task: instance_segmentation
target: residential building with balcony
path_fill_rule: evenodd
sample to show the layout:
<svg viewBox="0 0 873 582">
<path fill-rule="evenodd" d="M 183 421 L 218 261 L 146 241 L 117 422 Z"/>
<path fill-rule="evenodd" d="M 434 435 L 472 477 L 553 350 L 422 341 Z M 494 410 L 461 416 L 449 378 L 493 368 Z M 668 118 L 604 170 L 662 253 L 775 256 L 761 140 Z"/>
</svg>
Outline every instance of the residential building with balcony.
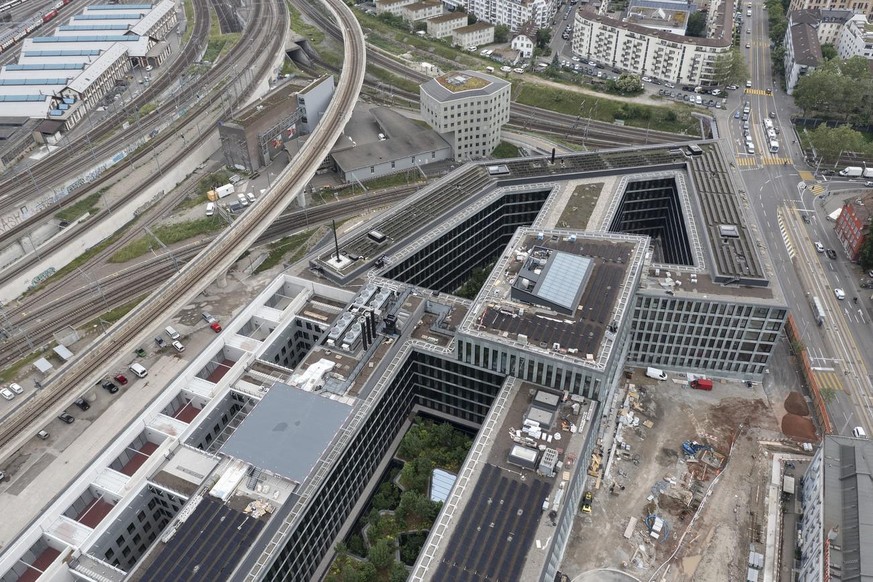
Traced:
<svg viewBox="0 0 873 582">
<path fill-rule="evenodd" d="M 840 59 L 846 60 L 856 56 L 862 57 L 866 59 L 873 59 L 873 26 L 869 23 L 864 15 L 858 14 L 849 19 L 842 28 L 836 44 L 836 48 Z"/>
<path fill-rule="evenodd" d="M 552 19 L 556 13 L 558 3 L 554 0 L 469 0 L 469 12 L 477 17 L 478 21 L 484 21 L 496 25 L 507 25 L 512 32 L 521 30 L 524 26 L 532 24 L 537 28 L 550 28 Z"/>
</svg>

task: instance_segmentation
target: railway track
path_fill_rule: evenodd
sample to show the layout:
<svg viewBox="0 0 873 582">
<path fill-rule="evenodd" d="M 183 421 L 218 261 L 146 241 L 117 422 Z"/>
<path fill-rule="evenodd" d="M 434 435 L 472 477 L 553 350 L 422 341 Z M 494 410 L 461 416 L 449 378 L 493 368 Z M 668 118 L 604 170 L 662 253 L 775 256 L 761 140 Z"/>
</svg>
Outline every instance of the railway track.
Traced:
<svg viewBox="0 0 873 582">
<path fill-rule="evenodd" d="M 147 339 L 151 334 L 156 322 L 182 308 L 219 274 L 229 269 L 243 251 L 251 246 L 313 177 L 323 158 L 338 138 L 349 118 L 363 82 L 366 59 L 363 35 L 355 18 L 341 0 L 325 0 L 341 25 L 344 35 L 344 67 L 332 100 L 321 122 L 292 163 L 284 169 L 272 187 L 230 227 L 224 231 L 168 281 L 162 283 L 147 299 L 114 325 L 110 333 L 102 335 L 75 358 L 60 368 L 56 375 L 47 380 L 40 392 L 19 409 L 18 414 L 0 424 L 0 459 L 5 459 L 30 438 L 29 426 L 49 418 L 65 404 L 65 400 L 74 388 L 97 381 L 113 361 Z"/>
<path fill-rule="evenodd" d="M 263 65 L 255 76 L 260 76 L 266 68 L 266 56 L 275 54 L 275 49 L 269 49 L 264 41 L 265 34 L 271 27 L 263 22 L 284 21 L 285 7 L 282 3 L 254 2 L 249 20 L 253 24 L 246 27 L 245 33 L 216 67 L 212 68 L 198 84 L 189 84 L 177 94 L 173 101 L 162 104 L 154 112 L 137 123 L 136 128 L 140 135 L 152 132 L 163 123 L 162 113 L 174 111 L 176 101 L 185 102 L 200 95 L 210 93 L 214 97 L 236 63 L 246 63 L 240 70 L 247 69 L 252 60 L 252 55 L 257 55 Z M 117 119 L 109 118 L 89 133 L 89 138 L 76 140 L 70 147 L 81 154 L 66 157 L 52 156 L 30 169 L 33 177 L 18 175 L 0 184 L 0 214 L 15 208 L 35 190 L 34 183 L 56 183 L 69 174 L 74 174 L 77 168 L 88 167 L 95 159 L 106 159 L 121 149 L 121 144 L 106 137 L 117 129 Z M 215 104 L 204 98 L 198 100 L 178 126 L 159 133 L 148 141 L 148 145 L 127 156 L 124 163 L 116 164 L 87 185 L 63 199 L 58 205 L 38 212 L 0 234 L 0 242 L 14 238 L 38 223 L 44 221 L 59 209 L 74 203 L 79 199 L 115 182 L 136 162 L 148 159 L 156 149 L 175 139 L 176 132 L 195 125 L 203 113 Z M 207 0 L 194 0 L 196 17 L 192 39 L 166 72 L 152 84 L 152 90 L 137 97 L 119 117 L 123 117 L 127 111 L 136 111 L 180 77 L 198 55 L 209 28 L 209 13 Z M 168 163 L 175 164 L 186 156 L 188 150 L 198 147 L 195 139 Z M 256 84 L 252 85 L 238 96 L 238 101 L 245 99 Z M 271 43 L 276 46 L 282 35 L 276 34 Z M 102 139 L 106 141 L 94 145 L 93 151 L 87 146 Z M 255 39 L 261 39 L 261 44 L 255 45 Z"/>
<path fill-rule="evenodd" d="M 0 366 L 9 365 L 27 353 L 31 345 L 41 346 L 52 340 L 53 333 L 64 326 L 79 326 L 154 289 L 176 271 L 175 263 L 184 264 L 207 246 L 212 237 L 173 249 L 176 261 L 166 251 L 105 277 L 92 280 L 88 284 L 46 301 L 38 296 L 28 298 L 19 304 L 4 309 L 4 324 L 23 332 L 4 341 L 0 353 Z M 375 204 L 371 195 L 362 195 L 309 209 L 290 212 L 279 217 L 257 241 L 256 245 L 266 244 L 287 233 L 300 230 L 308 226 L 324 224 L 331 219 L 340 219 L 357 215 Z M 141 235 L 141 231 L 136 229 L 94 257 L 94 263 L 107 259 L 115 251 Z M 396 190 L 381 196 L 376 204 L 380 206 L 394 204 L 414 192 L 418 187 L 410 187 Z M 83 265 L 82 269 L 87 271 L 88 265 Z"/>
<path fill-rule="evenodd" d="M 246 29 L 250 35 L 254 31 L 261 43 L 257 45 L 246 43 L 241 39 L 228 55 L 231 63 L 247 59 L 253 50 L 262 55 L 273 54 L 275 49 L 265 46 L 271 44 L 276 46 L 281 36 L 271 39 L 263 32 L 271 27 L 250 26 Z M 124 165 L 119 165 L 107 171 L 85 189 L 64 201 L 64 205 L 72 203 L 79 197 L 111 184 L 119 179 L 119 174 L 128 171 Z M 0 272 L 0 286 L 19 276 L 30 268 L 34 260 L 39 259 L 31 255 Z M 75 228 L 69 232 L 55 237 L 40 247 L 40 254 L 47 256 L 64 247 L 70 238 L 76 235 Z M 57 211 L 56 207 L 52 208 L 13 228 L 0 235 L 0 241 L 17 235 L 27 230 L 33 223 L 45 220 L 47 216 Z M 141 153 L 131 159 L 131 163 L 143 157 L 148 157 L 153 149 L 170 140 L 178 142 L 175 131 L 165 131 L 153 139 L 154 143 L 148 150 L 141 148 Z M 212 103 L 203 100 L 188 116 L 178 130 L 189 124 L 195 124 L 200 120 L 200 116 L 212 110 Z M 179 163 L 187 157 L 189 149 L 197 147 L 197 140 L 191 140 L 190 146 L 184 147 L 168 161 L 163 162 L 171 166 Z M 251 22 L 257 22 L 264 17 L 262 11 L 265 3 L 254 3 L 255 9 Z M 257 75 L 263 74 L 269 62 L 265 57 L 260 60 L 262 65 Z M 270 19 L 284 21 L 284 11 L 277 14 L 270 13 Z M 149 120 L 156 125 L 161 121 L 154 114 Z M 239 96 L 239 100 L 246 99 L 248 91 Z M 222 63 L 221 70 L 226 70 L 228 64 Z M 189 91 L 195 91 L 196 87 L 189 87 Z M 204 26 L 208 26 L 208 19 Z"/>
<path fill-rule="evenodd" d="M 557 135 L 567 134 L 567 128 L 579 124 L 580 120 L 584 120 L 586 136 L 584 140 L 586 144 L 610 146 L 618 145 L 671 143 L 695 139 L 695 137 L 628 126 L 618 126 L 611 123 L 587 119 L 581 116 L 568 115 L 513 102 L 511 106 L 510 123 L 517 127 L 548 131 Z M 368 59 L 375 65 L 392 73 L 420 84 L 431 78 L 409 68 L 376 50 L 368 50 Z M 339 32 L 334 24 L 327 19 L 317 6 L 301 0 L 292 0 L 292 4 L 337 41 Z M 394 94 L 410 101 L 417 102 L 420 96 L 395 88 Z M 575 136 L 568 136 L 567 140 L 577 142 L 584 141 Z M 320 65 L 327 68 L 333 68 L 328 64 L 319 60 Z"/>
</svg>

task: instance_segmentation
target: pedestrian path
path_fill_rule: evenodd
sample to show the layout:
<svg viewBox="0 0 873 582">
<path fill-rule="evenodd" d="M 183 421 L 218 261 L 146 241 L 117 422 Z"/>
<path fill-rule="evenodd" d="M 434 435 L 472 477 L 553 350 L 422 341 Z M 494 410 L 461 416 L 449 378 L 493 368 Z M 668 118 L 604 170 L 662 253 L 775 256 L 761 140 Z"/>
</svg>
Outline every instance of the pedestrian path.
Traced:
<svg viewBox="0 0 873 582">
<path fill-rule="evenodd" d="M 779 229 L 790 259 L 794 260 L 796 254 L 791 238 L 784 223 L 783 215 L 780 211 L 777 215 Z"/>
<path fill-rule="evenodd" d="M 836 391 L 843 391 L 843 385 L 839 374 L 835 371 L 823 371 L 815 370 L 814 372 L 815 376 L 818 381 L 820 389 L 830 389 Z"/>
<path fill-rule="evenodd" d="M 811 192 L 815 195 L 819 195 L 825 192 L 825 186 L 819 183 L 816 183 L 809 188 Z"/>
</svg>

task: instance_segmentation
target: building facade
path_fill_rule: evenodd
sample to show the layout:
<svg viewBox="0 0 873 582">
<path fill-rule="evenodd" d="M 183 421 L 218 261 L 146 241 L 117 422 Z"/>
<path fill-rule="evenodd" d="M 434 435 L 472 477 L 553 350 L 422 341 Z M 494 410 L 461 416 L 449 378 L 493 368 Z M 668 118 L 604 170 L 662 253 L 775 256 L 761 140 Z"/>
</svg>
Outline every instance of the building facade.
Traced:
<svg viewBox="0 0 873 582">
<path fill-rule="evenodd" d="M 821 47 L 814 26 L 807 21 L 803 14 L 790 15 L 784 45 L 785 50 L 784 61 L 786 92 L 791 95 L 800 78 L 806 74 L 813 71 L 822 61 Z"/>
<path fill-rule="evenodd" d="M 731 50 L 731 40 L 691 38 L 659 31 L 600 15 L 592 10 L 583 8 L 576 11 L 572 42 L 573 52 L 585 60 L 598 62 L 610 68 L 617 68 L 640 76 L 644 75 L 675 83 L 702 85 L 716 84 L 716 62 Z"/>
<path fill-rule="evenodd" d="M 839 58 L 845 60 L 858 56 L 868 60 L 873 59 L 873 25 L 869 24 L 865 15 L 856 15 L 847 21 L 840 32 L 836 46 Z"/>
<path fill-rule="evenodd" d="M 423 20 L 438 17 L 443 13 L 443 6 L 441 2 L 423 1 L 407 5 L 401 8 L 400 13 L 401 17 L 408 22 L 413 23 Z"/>
<path fill-rule="evenodd" d="M 377 14 L 388 13 L 400 17 L 403 7 L 413 4 L 416 0 L 376 0 L 375 5 Z"/>
<path fill-rule="evenodd" d="M 857 14 L 863 14 L 869 17 L 873 17 L 873 1 L 869 0 L 791 0 L 788 11 L 805 10 L 848 10 Z"/>
<path fill-rule="evenodd" d="M 510 47 L 514 50 L 519 51 L 521 58 L 528 59 L 532 57 L 534 46 L 534 42 L 527 35 L 517 35 L 512 39 Z"/>
<path fill-rule="evenodd" d="M 469 47 L 477 47 L 493 43 L 494 41 L 494 26 L 485 22 L 478 22 L 470 25 L 454 29 L 452 33 L 453 45 L 466 48 Z"/>
<path fill-rule="evenodd" d="M 873 443 L 867 439 L 826 435 L 803 476 L 801 491 L 802 520 L 799 525 L 800 553 L 800 567 L 795 579 L 801 582 L 817 582 L 834 578 L 831 572 L 840 572 L 840 580 L 864 580 L 870 578 L 873 541 L 868 525 L 873 519 Z"/>
<path fill-rule="evenodd" d="M 873 214 L 870 209 L 873 204 L 873 195 L 868 194 L 864 197 L 848 201 L 844 205 L 835 225 L 835 232 L 848 258 L 854 262 L 858 262 L 861 249 L 870 231 Z"/>
<path fill-rule="evenodd" d="M 446 14 L 432 18 L 427 20 L 427 35 L 433 38 L 444 38 L 452 35 L 455 29 L 467 26 L 468 20 L 468 16 L 464 13 L 457 13 L 451 12 Z"/>
<path fill-rule="evenodd" d="M 532 23 L 536 28 L 550 28 L 550 22 L 556 12 L 558 3 L 553 0 L 469 0 L 469 12 L 476 16 L 478 20 L 497 25 L 507 25 L 511 31 L 518 31 L 524 26 Z"/>
<path fill-rule="evenodd" d="M 425 121 L 451 144 L 456 162 L 488 157 L 500 143 L 502 127 L 509 119 L 511 85 L 507 82 L 486 74 L 468 71 L 450 73 L 426 82 L 420 88 L 420 111 Z"/>
</svg>

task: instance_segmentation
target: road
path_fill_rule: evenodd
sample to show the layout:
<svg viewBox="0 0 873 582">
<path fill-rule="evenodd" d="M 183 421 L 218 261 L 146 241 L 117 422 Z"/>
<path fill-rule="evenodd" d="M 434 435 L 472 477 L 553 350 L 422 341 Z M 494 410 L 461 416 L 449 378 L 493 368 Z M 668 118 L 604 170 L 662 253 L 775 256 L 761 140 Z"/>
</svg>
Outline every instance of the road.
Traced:
<svg viewBox="0 0 873 582">
<path fill-rule="evenodd" d="M 781 91 L 773 81 L 766 14 L 762 0 L 753 0 L 751 18 L 747 17 L 745 4 L 740 48 L 747 54 L 752 85 L 740 96 L 738 91 L 730 100 L 729 111 L 718 114 L 721 134 L 728 137 L 736 155 L 736 169 L 741 175 L 747 191 L 742 193 L 758 222 L 757 235 L 765 241 L 770 251 L 771 266 L 781 284 L 785 298 L 798 324 L 803 342 L 824 385 L 837 387 L 837 394 L 828 406 L 836 432 L 849 435 L 854 426 L 873 428 L 870 372 L 873 367 L 873 357 L 858 346 L 872 345 L 873 337 L 869 316 L 870 300 L 864 296 L 856 306 L 851 298 L 858 295 L 858 269 L 839 252 L 836 261 L 816 251 L 813 243 L 820 240 L 826 248 L 840 249 L 822 200 L 828 193 L 859 188 L 860 183 L 835 183 L 825 189 L 814 183 L 813 176 L 795 139 L 789 118 L 795 110 L 792 99 Z M 747 154 L 741 119 L 734 118 L 746 99 L 750 105 L 749 132 L 755 146 L 755 155 Z M 770 153 L 763 123 L 766 118 L 785 130 L 779 134 L 779 152 Z M 809 304 L 815 295 L 824 303 L 827 314 L 825 325 L 817 327 Z M 844 288 L 848 299 L 841 301 L 835 297 L 834 288 Z"/>
</svg>

